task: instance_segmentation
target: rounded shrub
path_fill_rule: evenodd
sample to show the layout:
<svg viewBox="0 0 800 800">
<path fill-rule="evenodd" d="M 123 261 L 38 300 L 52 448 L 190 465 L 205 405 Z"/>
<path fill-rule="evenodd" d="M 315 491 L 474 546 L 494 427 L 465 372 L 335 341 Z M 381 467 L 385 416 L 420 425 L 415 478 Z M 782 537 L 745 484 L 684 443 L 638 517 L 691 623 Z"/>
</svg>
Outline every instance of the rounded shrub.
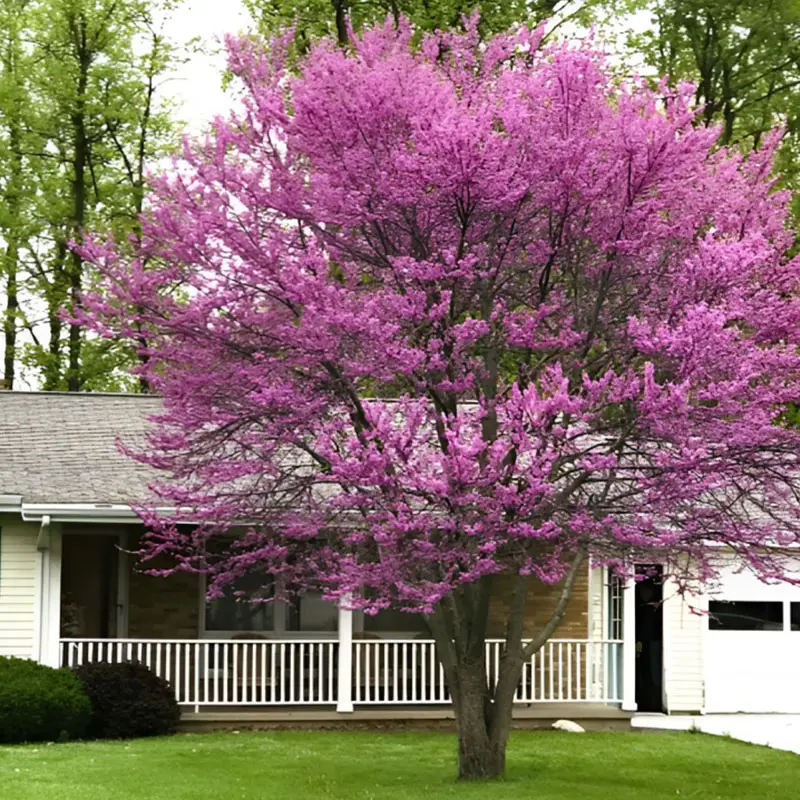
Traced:
<svg viewBox="0 0 800 800">
<path fill-rule="evenodd" d="M 91 714 L 91 706 L 80 681 L 68 669 L 56 669 L 25 659 L 0 656 L 0 743 L 6 744 L 47 741 L 61 741 L 84 736 Z"/>
<path fill-rule="evenodd" d="M 174 734 L 180 718 L 180 711 L 170 685 L 140 662 L 112 663 L 88 663 L 76 668 L 75 672 L 89 698 L 92 711 L 87 733 L 88 737 L 119 739 Z"/>
</svg>

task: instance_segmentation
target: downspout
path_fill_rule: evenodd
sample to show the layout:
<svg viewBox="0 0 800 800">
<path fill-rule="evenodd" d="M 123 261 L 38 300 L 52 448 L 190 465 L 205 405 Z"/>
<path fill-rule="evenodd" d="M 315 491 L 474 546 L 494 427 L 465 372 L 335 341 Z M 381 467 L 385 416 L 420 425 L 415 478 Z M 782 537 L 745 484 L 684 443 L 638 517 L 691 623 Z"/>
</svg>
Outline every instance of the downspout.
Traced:
<svg viewBox="0 0 800 800">
<path fill-rule="evenodd" d="M 37 552 L 49 551 L 51 542 L 50 529 L 51 519 L 50 515 L 43 515 L 41 521 L 39 532 L 37 539 Z"/>
<path fill-rule="evenodd" d="M 37 620 L 34 658 L 40 663 L 46 663 L 48 656 L 47 640 L 50 625 L 49 614 L 49 604 L 50 594 L 49 577 L 50 567 L 49 551 L 51 542 L 50 531 L 50 516 L 45 514 L 42 518 L 36 543 L 38 575 L 38 590 L 36 598 L 36 614 Z"/>
</svg>

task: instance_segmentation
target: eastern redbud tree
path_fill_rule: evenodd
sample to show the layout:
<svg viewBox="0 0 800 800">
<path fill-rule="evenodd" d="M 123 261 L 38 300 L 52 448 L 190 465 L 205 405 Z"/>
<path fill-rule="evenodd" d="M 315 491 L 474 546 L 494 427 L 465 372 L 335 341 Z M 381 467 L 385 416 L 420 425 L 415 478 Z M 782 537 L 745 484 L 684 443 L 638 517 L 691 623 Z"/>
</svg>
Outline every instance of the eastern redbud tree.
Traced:
<svg viewBox="0 0 800 800">
<path fill-rule="evenodd" d="M 541 32 L 521 30 L 480 43 L 473 23 L 464 34 L 431 34 L 414 47 L 407 24 L 364 31 L 346 52 L 322 40 L 291 73 L 285 66 L 286 41 L 230 40 L 230 69 L 243 86 L 239 106 L 201 141 L 188 142 L 170 170 L 155 179 L 137 254 L 96 239 L 81 249 L 103 276 L 99 291 L 85 298 L 81 318 L 94 332 L 139 343 L 142 375 L 165 399 L 147 446 L 132 455 L 162 472 L 155 504 L 175 511 L 140 510 L 151 531 L 144 554 L 172 556 L 175 570 L 205 571 L 216 594 L 246 572 L 277 576 L 286 594 L 320 589 L 328 598 L 371 613 L 389 607 L 426 615 L 456 711 L 462 779 L 502 774 L 513 700 L 523 664 L 556 629 L 576 578 L 591 562 L 629 571 L 636 560 L 661 563 L 681 586 L 714 580 L 716 555 L 725 546 L 765 580 L 784 575 L 783 553 L 798 541 L 796 474 L 800 432 L 781 423 L 782 409 L 800 396 L 798 259 L 787 257 L 786 194 L 775 191 L 769 170 L 778 135 L 748 157 L 713 146 L 718 131 L 693 126 L 692 86 L 651 90 L 642 80 L 615 81 L 594 46 L 541 45 Z M 513 576 L 501 668 L 496 683 L 487 684 L 484 650 L 491 585 L 496 576 Z M 533 579 L 562 586 L 550 623 L 532 639 L 523 638 L 525 598 Z"/>
</svg>

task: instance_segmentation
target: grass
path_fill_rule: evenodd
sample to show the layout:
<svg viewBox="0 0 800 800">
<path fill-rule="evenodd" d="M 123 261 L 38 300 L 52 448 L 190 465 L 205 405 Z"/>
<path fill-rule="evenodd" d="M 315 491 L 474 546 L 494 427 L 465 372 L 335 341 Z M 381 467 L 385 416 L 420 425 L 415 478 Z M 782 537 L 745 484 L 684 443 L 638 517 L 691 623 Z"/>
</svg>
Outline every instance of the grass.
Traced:
<svg viewBox="0 0 800 800">
<path fill-rule="evenodd" d="M 511 798 L 655 800 L 662 798 L 726 798 L 767 800 L 797 796 L 800 757 L 723 738 L 689 734 L 519 732 L 510 742 L 507 779 L 492 784 L 460 785 L 454 781 L 455 743 L 451 734 L 409 732 L 286 732 L 193 734 L 164 739 L 9 747 L 0 747 L 0 797 L 16 800 L 183 800 L 300 800 L 322 798 L 400 800 L 448 798 Z"/>
</svg>

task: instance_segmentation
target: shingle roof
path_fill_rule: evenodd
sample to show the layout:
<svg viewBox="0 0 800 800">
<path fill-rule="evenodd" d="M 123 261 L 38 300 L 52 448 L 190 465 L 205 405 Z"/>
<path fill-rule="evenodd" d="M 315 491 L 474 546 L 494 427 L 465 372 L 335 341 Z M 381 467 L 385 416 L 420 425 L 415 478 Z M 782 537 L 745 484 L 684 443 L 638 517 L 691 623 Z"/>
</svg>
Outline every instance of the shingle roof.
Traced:
<svg viewBox="0 0 800 800">
<path fill-rule="evenodd" d="M 119 453 L 116 443 L 118 438 L 128 444 L 140 443 L 148 426 L 148 418 L 160 410 L 162 402 L 157 397 L 142 395 L 41 392 L 0 392 L 0 495 L 21 495 L 24 503 L 72 503 L 125 504 L 146 499 L 148 482 L 154 478 L 153 470 Z"/>
</svg>

